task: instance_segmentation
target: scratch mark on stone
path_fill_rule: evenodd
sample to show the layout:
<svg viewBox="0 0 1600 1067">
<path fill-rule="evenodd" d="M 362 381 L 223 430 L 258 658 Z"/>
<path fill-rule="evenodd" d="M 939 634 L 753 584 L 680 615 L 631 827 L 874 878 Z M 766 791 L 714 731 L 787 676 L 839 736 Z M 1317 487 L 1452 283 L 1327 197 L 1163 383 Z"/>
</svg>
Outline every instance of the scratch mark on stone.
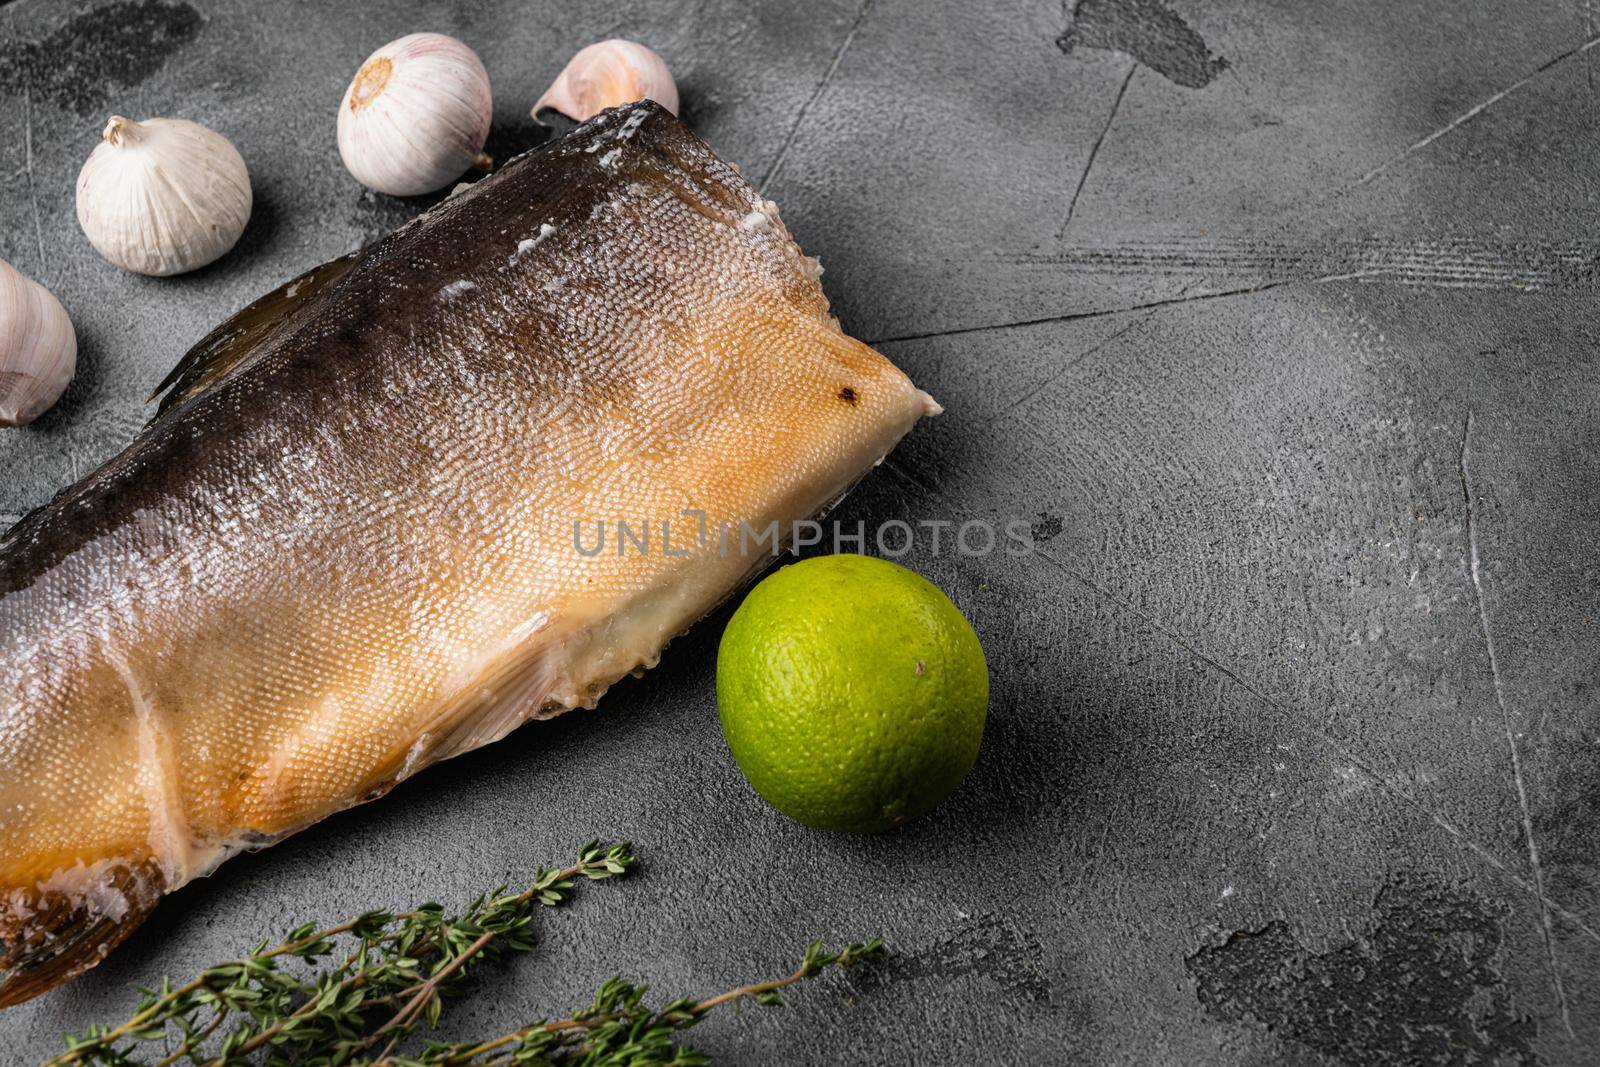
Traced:
<svg viewBox="0 0 1600 1067">
<path fill-rule="evenodd" d="M 778 176 L 789 152 L 808 113 L 830 85 L 852 43 L 876 0 L 864 0 L 853 23 L 835 52 L 824 75 L 810 96 L 800 107 L 772 164 L 758 187 L 758 194 L 764 195 L 768 187 Z"/>
<path fill-rule="evenodd" d="M 1206 653 L 1163 622 L 1132 603 L 1067 565 L 1036 545 L 1033 553 L 1104 599 L 1138 618 L 1202 664 L 1222 674 L 1248 693 L 1319 739 L 1382 789 L 1410 806 L 1495 870 L 1507 881 L 1529 895 L 1599 944 L 1600 934 L 1580 917 L 1545 897 L 1541 885 L 1533 885 L 1511 870 L 1488 849 L 1472 839 L 1443 815 L 1435 811 L 1416 797 L 1401 783 L 1386 776 L 1336 738 L 1315 724 L 1292 714 L 1288 707 L 1230 667 Z"/>
<path fill-rule="evenodd" d="M 1531 82 L 1544 73 L 1572 57 L 1586 54 L 1600 43 L 1600 37 L 1592 37 L 1581 45 L 1562 53 L 1540 65 L 1527 75 L 1468 109 L 1451 121 L 1410 146 L 1385 160 L 1355 182 L 1336 193 L 1336 197 L 1368 183 L 1385 173 L 1388 169 L 1462 126 Z"/>
<path fill-rule="evenodd" d="M 1098 154 L 1110 131 L 1132 79 L 1138 68 L 1136 63 L 1130 62 L 1128 71 L 1119 87 L 1101 130 L 1090 150 L 1069 203 L 1065 218 L 1057 236 L 1059 241 L 1064 239 L 1073 219 L 1077 204 L 1096 161 Z"/>
<path fill-rule="evenodd" d="M 1013 412 L 1020 408 L 1058 380 L 1072 368 L 1120 338 L 1150 318 L 1156 312 L 1152 310 L 1121 327 L 1103 339 L 1097 342 L 1062 364 L 1042 381 L 1007 406 L 1007 413 Z M 1057 533 L 1061 527 L 1058 521 Z"/>
<path fill-rule="evenodd" d="M 1587 36 L 1592 39 L 1597 36 L 1595 17 L 1593 7 L 1593 0 L 1582 0 L 1581 5 Z M 1585 54 L 1585 69 L 1587 89 L 1592 105 L 1595 89 L 1593 62 L 1593 57 Z"/>
<path fill-rule="evenodd" d="M 937 495 L 938 490 L 933 486 L 920 477 L 908 470 L 892 454 L 885 460 L 884 465 L 891 471 L 916 488 L 925 493 Z"/>
<path fill-rule="evenodd" d="M 967 327 L 958 327 L 946 330 L 873 339 L 866 343 L 873 346 L 908 341 L 929 339 L 1098 318 L 1188 303 L 1250 294 L 1290 283 L 1279 282 L 1261 286 L 1256 286 L 1170 298 L 1134 305 L 1069 313 L 1032 319 Z"/>
<path fill-rule="evenodd" d="M 25 89 L 23 94 L 24 104 L 24 131 L 25 167 L 30 205 L 39 258 L 39 268 L 42 275 L 48 268 L 37 201 L 32 146 L 32 124 L 31 89 Z"/>
<path fill-rule="evenodd" d="M 1482 582 L 1475 510 L 1472 499 L 1469 457 L 1473 419 L 1469 409 L 1465 420 L 1460 444 L 1459 471 L 1465 509 L 1469 569 L 1485 646 L 1490 666 L 1495 696 L 1502 720 L 1522 821 L 1534 886 L 1540 906 L 1541 933 L 1549 970 L 1564 1024 L 1569 1036 L 1575 1036 L 1565 989 L 1555 959 L 1550 914 L 1544 891 L 1544 882 L 1516 737 L 1506 699 L 1496 646 L 1494 641 Z"/>
<path fill-rule="evenodd" d="M 1304 279 L 1284 279 L 1246 287 L 1167 298 L 1135 305 L 1076 312 L 1017 321 L 956 328 L 933 332 L 877 338 L 865 342 L 872 346 L 916 340 L 920 340 L 1099 318 L 1141 311 L 1248 295 L 1297 284 L 1320 284 L 1365 277 L 1370 272 L 1359 271 Z"/>
</svg>

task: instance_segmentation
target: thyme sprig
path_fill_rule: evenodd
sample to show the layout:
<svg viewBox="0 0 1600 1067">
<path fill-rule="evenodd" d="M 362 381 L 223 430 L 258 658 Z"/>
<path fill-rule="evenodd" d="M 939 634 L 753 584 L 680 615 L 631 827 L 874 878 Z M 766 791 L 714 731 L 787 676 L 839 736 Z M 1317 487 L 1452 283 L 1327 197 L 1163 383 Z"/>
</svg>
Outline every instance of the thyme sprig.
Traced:
<svg viewBox="0 0 1600 1067">
<path fill-rule="evenodd" d="M 116 1027 L 92 1027 L 83 1035 L 66 1037 L 66 1050 L 47 1066 L 97 1065 L 127 1067 L 150 1062 L 136 1057 L 139 1045 L 174 1040 L 178 1046 L 157 1063 L 165 1067 L 184 1062 L 200 1067 L 250 1062 L 253 1054 L 265 1050 L 271 1062 L 333 1067 L 372 1058 L 376 1047 L 389 1054 L 423 1021 L 436 1026 L 446 997 L 458 991 L 469 972 L 482 962 L 533 948 L 532 915 L 540 907 L 552 907 L 567 901 L 579 878 L 597 881 L 624 875 L 635 861 L 630 845 L 590 842 L 581 849 L 577 862 L 561 869 L 541 869 L 528 887 L 514 894 L 503 887 L 472 902 L 460 915 L 448 915 L 439 904 L 427 903 L 407 912 L 369 911 L 346 922 L 318 930 L 313 922 L 298 927 L 276 946 L 261 942 L 249 956 L 212 967 L 180 987 L 165 979 L 159 989 L 148 990 L 130 1020 Z M 233 1023 L 214 1052 L 204 1052 L 207 1042 L 228 1021 Z M 297 959 L 316 968 L 309 976 L 280 965 Z M 357 944 L 335 963 L 341 942 L 349 938 Z"/>
<path fill-rule="evenodd" d="M 403 914 L 375 910 L 323 930 L 305 923 L 276 945 L 260 944 L 248 957 L 211 968 L 182 986 L 150 989 L 129 1021 L 67 1038 L 67 1050 L 44 1067 L 142 1067 L 141 1047 L 163 1043 L 157 1066 L 228 1067 L 259 1063 L 277 1067 L 635 1067 L 695 1067 L 712 1061 L 676 1036 L 718 1008 L 748 1001 L 767 1007 L 783 1005 L 780 990 L 834 967 L 848 968 L 886 954 L 880 939 L 850 944 L 835 953 L 812 941 L 795 971 L 779 979 L 739 986 L 708 998 L 681 997 L 656 1008 L 646 1003 L 647 986 L 616 977 L 602 983 L 589 1006 L 559 1020 L 543 1020 L 483 1042 L 431 1043 L 415 1054 L 400 1051 L 422 1022 L 437 1027 L 447 998 L 459 993 L 467 975 L 485 961 L 533 947 L 531 924 L 536 909 L 564 903 L 580 879 L 599 881 L 626 874 L 635 862 L 630 845 L 589 842 L 569 867 L 540 870 L 530 886 L 514 894 L 500 887 L 453 917 L 431 902 Z M 311 974 L 282 967 L 292 959 L 311 966 Z"/>
</svg>

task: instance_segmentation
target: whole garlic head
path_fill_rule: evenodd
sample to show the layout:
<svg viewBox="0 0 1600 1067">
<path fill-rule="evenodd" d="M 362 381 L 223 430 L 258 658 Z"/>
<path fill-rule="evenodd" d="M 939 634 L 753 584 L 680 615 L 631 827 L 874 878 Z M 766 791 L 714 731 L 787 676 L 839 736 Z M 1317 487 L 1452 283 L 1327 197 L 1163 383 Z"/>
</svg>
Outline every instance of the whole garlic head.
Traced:
<svg viewBox="0 0 1600 1067">
<path fill-rule="evenodd" d="M 381 193 L 404 196 L 433 192 L 453 182 L 470 167 L 489 164 L 482 152 L 492 119 L 492 95 L 488 76 L 476 53 L 458 39 L 435 33 L 417 33 L 395 40 L 371 54 L 348 86 L 338 113 L 337 134 L 341 157 L 350 173 L 365 186 Z"/>
<path fill-rule="evenodd" d="M 81 227 L 99 254 L 117 266 L 146 275 L 166 276 L 192 270 L 214 261 L 234 246 L 249 220 L 253 199 L 245 161 L 227 138 L 197 123 L 178 119 L 154 118 L 139 122 L 112 115 L 101 140 L 83 166 L 77 181 L 77 214 Z"/>
<path fill-rule="evenodd" d="M 47 289 L 24 276 L 5 261 L 0 259 L 0 427 L 17 427 L 31 422 L 55 404 L 75 374 L 77 349 L 75 332 L 63 307 Z"/>
<path fill-rule="evenodd" d="M 548 107 L 581 123 L 608 108 L 645 99 L 654 100 L 676 116 L 680 99 L 672 75 L 659 55 L 644 45 L 621 39 L 609 39 L 585 47 L 572 58 L 551 86 L 534 105 L 532 112 L 535 119 Z"/>
</svg>

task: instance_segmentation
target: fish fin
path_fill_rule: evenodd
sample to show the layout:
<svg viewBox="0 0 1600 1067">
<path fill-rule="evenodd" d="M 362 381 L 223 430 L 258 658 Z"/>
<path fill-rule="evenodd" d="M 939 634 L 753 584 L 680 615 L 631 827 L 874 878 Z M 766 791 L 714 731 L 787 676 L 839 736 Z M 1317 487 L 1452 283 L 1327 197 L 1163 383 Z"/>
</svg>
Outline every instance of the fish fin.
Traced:
<svg viewBox="0 0 1600 1067">
<path fill-rule="evenodd" d="M 249 361 L 252 356 L 264 350 L 264 343 L 299 311 L 346 275 L 358 256 L 356 252 L 328 261 L 300 275 L 245 307 L 211 331 L 186 353 L 150 395 L 149 400 L 161 399 L 153 423 L 183 401 L 202 395 L 224 380 L 231 370 Z"/>
<path fill-rule="evenodd" d="M 23 887 L 0 887 L 0 1009 L 19 1004 L 53 988 L 99 963 L 146 919 L 165 890 L 165 876 L 152 858 L 134 861 L 105 861 L 60 872 L 47 882 Z"/>
<path fill-rule="evenodd" d="M 411 771 L 473 750 L 499 740 L 541 712 L 545 707 L 556 684 L 557 644 L 542 640 L 533 646 L 515 649 L 483 680 L 459 696 L 434 720 L 440 725 L 431 733 L 438 738 L 423 759 L 408 759 Z"/>
</svg>

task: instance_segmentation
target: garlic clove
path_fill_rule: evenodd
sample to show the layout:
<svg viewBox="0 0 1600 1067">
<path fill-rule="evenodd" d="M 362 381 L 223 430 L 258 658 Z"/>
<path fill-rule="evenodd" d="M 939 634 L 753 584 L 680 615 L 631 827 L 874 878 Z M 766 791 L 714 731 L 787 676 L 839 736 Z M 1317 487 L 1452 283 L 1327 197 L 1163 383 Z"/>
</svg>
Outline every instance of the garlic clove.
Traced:
<svg viewBox="0 0 1600 1067">
<path fill-rule="evenodd" d="M 487 157 L 481 156 L 492 118 L 492 95 L 488 76 L 476 53 L 461 41 L 443 34 L 419 33 L 400 38 L 372 53 L 349 84 L 338 111 L 337 136 L 341 156 L 349 172 L 362 184 L 378 192 L 401 196 L 420 195 L 446 187 L 473 165 L 486 169 Z"/>
<path fill-rule="evenodd" d="M 47 289 L 22 275 L 6 261 L 0 259 L 0 427 L 18 427 L 33 421 L 54 405 L 72 379 L 76 369 L 77 346 L 74 329 L 62 305 Z"/>
<path fill-rule="evenodd" d="M 248 173 L 242 157 L 228 139 L 199 124 L 185 120 L 158 118 L 137 122 L 113 115 L 103 131 L 102 139 L 81 169 L 77 183 L 77 213 L 81 228 L 97 251 L 112 264 L 141 274 L 166 276 L 192 270 L 214 261 L 234 246 L 249 220 L 253 199 Z"/>
<path fill-rule="evenodd" d="M 654 100 L 676 116 L 680 99 L 672 75 L 659 55 L 644 45 L 621 39 L 610 39 L 587 46 L 574 55 L 551 86 L 533 106 L 532 115 L 537 120 L 542 111 L 549 108 L 581 123 L 608 108 L 645 99 Z"/>
</svg>

